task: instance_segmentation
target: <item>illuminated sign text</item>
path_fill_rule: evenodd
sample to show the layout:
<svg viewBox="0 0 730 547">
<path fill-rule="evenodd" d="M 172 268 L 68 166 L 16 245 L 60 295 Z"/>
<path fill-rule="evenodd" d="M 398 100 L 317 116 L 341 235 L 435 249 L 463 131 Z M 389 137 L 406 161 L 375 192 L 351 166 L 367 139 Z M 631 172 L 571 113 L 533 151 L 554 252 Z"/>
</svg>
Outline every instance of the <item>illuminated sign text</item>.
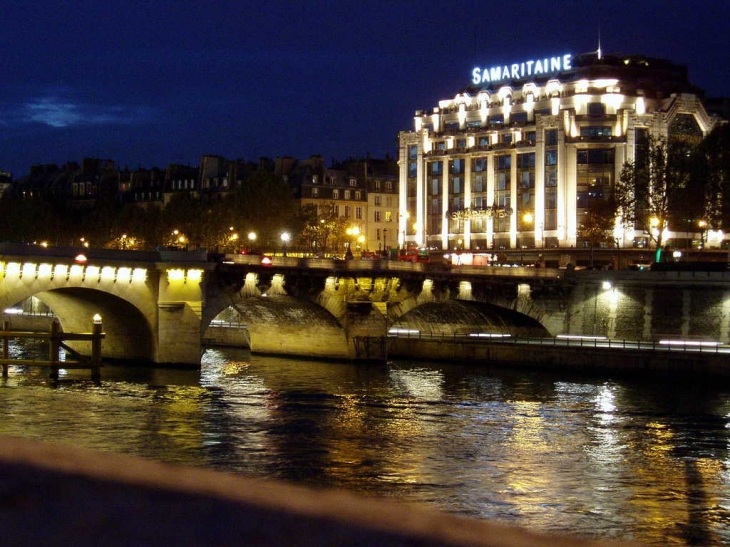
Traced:
<svg viewBox="0 0 730 547">
<path fill-rule="evenodd" d="M 503 65 L 490 67 L 486 68 L 474 67 L 472 71 L 472 81 L 475 85 L 502 81 L 522 79 L 531 76 L 537 76 L 560 71 L 572 69 L 572 54 L 566 54 L 561 56 L 526 61 L 509 65 Z"/>
</svg>

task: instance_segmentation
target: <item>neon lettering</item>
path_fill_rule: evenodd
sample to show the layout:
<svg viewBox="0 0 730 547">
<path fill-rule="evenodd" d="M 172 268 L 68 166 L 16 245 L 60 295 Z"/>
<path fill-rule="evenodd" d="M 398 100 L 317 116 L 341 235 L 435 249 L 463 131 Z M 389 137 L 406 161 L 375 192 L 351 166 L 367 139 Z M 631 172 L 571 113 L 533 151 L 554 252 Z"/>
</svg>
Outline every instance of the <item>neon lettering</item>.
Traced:
<svg viewBox="0 0 730 547">
<path fill-rule="evenodd" d="M 483 68 L 478 66 L 473 68 L 471 74 L 471 81 L 475 85 L 498 82 L 502 80 L 513 80 L 525 78 L 531 76 L 535 76 L 572 69 L 572 54 L 563 54 L 565 55 L 546 58 L 529 60 L 509 65 L 499 65 Z"/>
</svg>

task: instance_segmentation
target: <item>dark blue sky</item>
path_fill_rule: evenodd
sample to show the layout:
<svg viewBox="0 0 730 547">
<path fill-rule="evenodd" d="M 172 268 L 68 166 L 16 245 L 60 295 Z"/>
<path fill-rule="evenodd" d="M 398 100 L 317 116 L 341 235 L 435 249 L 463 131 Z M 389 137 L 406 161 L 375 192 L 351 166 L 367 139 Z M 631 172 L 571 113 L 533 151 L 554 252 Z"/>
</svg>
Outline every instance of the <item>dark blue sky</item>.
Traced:
<svg viewBox="0 0 730 547">
<path fill-rule="evenodd" d="M 396 153 L 395 137 L 399 130 L 411 128 L 414 111 L 434 107 L 440 99 L 451 97 L 468 84 L 472 66 L 508 63 L 565 53 L 595 51 L 599 27 L 604 52 L 642 53 L 688 64 L 691 80 L 713 96 L 730 96 L 730 4 L 725 0 L 567 0 L 504 2 L 458 0 L 438 2 L 408 1 L 269 1 L 265 2 L 172 0 L 41 0 L 33 2 L 5 2 L 0 9 L 0 87 L 0 168 L 22 177 L 32 164 L 73 162 L 91 156 L 114 159 L 120 167 L 164 167 L 170 163 L 197 164 L 202 154 L 219 154 L 231 158 L 323 155 L 326 159 Z"/>
</svg>

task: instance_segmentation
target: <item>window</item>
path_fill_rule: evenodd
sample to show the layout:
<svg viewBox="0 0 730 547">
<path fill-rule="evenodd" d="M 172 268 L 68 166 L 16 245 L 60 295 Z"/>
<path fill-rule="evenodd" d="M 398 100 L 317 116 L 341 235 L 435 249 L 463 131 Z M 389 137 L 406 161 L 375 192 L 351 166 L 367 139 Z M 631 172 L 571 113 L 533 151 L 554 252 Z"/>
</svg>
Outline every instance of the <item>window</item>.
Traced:
<svg viewBox="0 0 730 547">
<path fill-rule="evenodd" d="M 417 162 L 413 161 L 410 161 L 408 165 L 409 167 L 408 172 L 408 176 L 411 178 L 415 178 L 417 175 Z"/>
<path fill-rule="evenodd" d="M 546 146 L 558 146 L 558 131 L 555 129 L 545 130 L 545 141 Z"/>
<path fill-rule="evenodd" d="M 362 207 L 356 207 L 355 210 L 355 218 L 359 220 L 362 220 Z"/>
<path fill-rule="evenodd" d="M 392 191 L 392 182 L 388 181 L 385 184 L 386 191 Z"/>
<path fill-rule="evenodd" d="M 577 193 L 577 208 L 582 209 L 586 208 L 592 199 L 601 199 L 609 196 L 614 183 L 615 164 L 615 151 L 611 148 L 595 148 L 577 150 L 577 167 L 576 171 Z"/>
<path fill-rule="evenodd" d="M 439 195 L 441 192 L 441 183 L 442 179 L 439 177 L 434 177 L 430 179 L 430 183 L 431 195 Z"/>
<path fill-rule="evenodd" d="M 580 128 L 580 133 L 581 137 L 595 137 L 612 136 L 612 128 L 609 126 L 585 126 Z"/>
<path fill-rule="evenodd" d="M 558 157 L 558 153 L 556 149 L 550 149 L 545 151 L 545 162 L 546 166 L 553 166 L 557 165 Z"/>
<path fill-rule="evenodd" d="M 443 163 L 439 161 L 435 161 L 437 162 L 430 162 L 429 165 L 429 172 L 434 175 L 439 175 L 443 173 Z"/>
<path fill-rule="evenodd" d="M 451 193 L 456 194 L 464 193 L 463 192 L 462 177 L 454 177 L 452 178 L 451 189 Z"/>
<path fill-rule="evenodd" d="M 385 214 L 385 221 L 388 222 L 392 222 L 392 212 L 390 211 L 386 211 Z"/>
<path fill-rule="evenodd" d="M 481 172 L 485 172 L 487 169 L 488 161 L 487 163 L 487 158 L 475 158 L 473 161 L 473 171 L 478 173 Z"/>
<path fill-rule="evenodd" d="M 507 172 L 498 172 L 496 175 L 496 190 L 508 190 L 510 185 L 510 174 Z"/>
<path fill-rule="evenodd" d="M 534 169 L 535 165 L 535 153 L 517 154 L 517 168 L 520 169 L 530 169 L 530 168 Z"/>
<path fill-rule="evenodd" d="M 410 145 L 408 148 L 408 155 L 409 159 L 413 159 L 411 160 L 417 159 L 418 150 L 416 145 Z"/>
<path fill-rule="evenodd" d="M 485 177 L 481 174 L 477 174 L 474 178 L 473 191 L 478 192 L 482 192 L 486 190 Z"/>
<path fill-rule="evenodd" d="M 351 215 L 351 207 L 348 205 L 347 204 L 344 208 L 344 216 L 349 219 Z"/>
<path fill-rule="evenodd" d="M 353 178 L 350 178 L 349 183 L 350 186 L 352 187 L 356 187 L 357 185 L 357 180 Z"/>
<path fill-rule="evenodd" d="M 332 192 L 332 198 L 335 199 L 339 199 L 339 189 L 333 189 Z"/>
<path fill-rule="evenodd" d="M 356 200 L 360 200 L 362 199 L 362 195 L 361 191 L 357 190 L 359 191 L 355 191 L 355 198 Z"/>
<path fill-rule="evenodd" d="M 379 211 L 375 211 L 374 214 L 374 221 L 376 222 L 380 222 L 381 220 L 381 212 Z"/>
<path fill-rule="evenodd" d="M 312 194 L 312 197 L 318 197 L 319 192 L 319 188 L 314 187 L 314 188 L 311 189 Z"/>
<path fill-rule="evenodd" d="M 351 198 L 351 194 L 350 190 L 344 190 L 344 199 L 349 199 Z"/>
<path fill-rule="evenodd" d="M 458 158 L 451 161 L 449 167 L 451 174 L 460 174 L 464 172 L 465 159 Z"/>
<path fill-rule="evenodd" d="M 374 184 L 375 188 L 375 190 L 378 190 L 378 192 L 381 188 L 381 182 L 380 180 L 376 180 Z"/>
<path fill-rule="evenodd" d="M 496 170 L 509 170 L 511 167 L 511 155 L 500 155 L 496 157 Z"/>
<path fill-rule="evenodd" d="M 527 122 L 527 112 L 522 111 L 524 112 L 516 112 L 512 114 L 511 114 L 510 118 L 511 122 L 513 122 L 522 123 Z"/>
<path fill-rule="evenodd" d="M 587 104 L 587 114 L 590 116 L 603 116 L 606 114 L 605 109 L 605 105 L 600 102 L 592 102 Z"/>
<path fill-rule="evenodd" d="M 381 196 L 377 195 L 375 196 L 374 197 L 374 205 L 376 206 L 380 206 L 381 204 Z"/>
<path fill-rule="evenodd" d="M 466 147 L 466 139 L 458 139 L 456 143 L 456 147 L 460 149 L 465 149 Z"/>
</svg>

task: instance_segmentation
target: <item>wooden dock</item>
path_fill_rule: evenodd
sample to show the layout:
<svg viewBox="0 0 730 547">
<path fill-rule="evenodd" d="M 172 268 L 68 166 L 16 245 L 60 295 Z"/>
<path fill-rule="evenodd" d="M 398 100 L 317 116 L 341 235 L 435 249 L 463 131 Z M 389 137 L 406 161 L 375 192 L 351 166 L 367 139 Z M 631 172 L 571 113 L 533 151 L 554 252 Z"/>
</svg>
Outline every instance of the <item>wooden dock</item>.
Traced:
<svg viewBox="0 0 730 547">
<path fill-rule="evenodd" d="M 3 377 L 8 377 L 9 365 L 15 365 L 45 367 L 50 368 L 50 378 L 58 379 L 60 369 L 89 369 L 93 380 L 100 380 L 101 356 L 101 342 L 104 337 L 101 322 L 94 320 L 92 333 L 62 333 L 59 323 L 54 321 L 51 325 L 49 332 L 14 331 L 10 330 L 10 323 L 5 320 L 0 336 L 2 340 L 2 355 L 0 362 Z M 33 359 L 18 359 L 10 358 L 9 351 L 9 342 L 10 338 L 25 338 L 49 340 L 49 352 L 47 360 Z M 66 341 L 91 341 L 91 356 L 86 356 L 67 346 Z M 73 360 L 60 360 L 60 353 L 62 348 L 72 356 Z"/>
</svg>

